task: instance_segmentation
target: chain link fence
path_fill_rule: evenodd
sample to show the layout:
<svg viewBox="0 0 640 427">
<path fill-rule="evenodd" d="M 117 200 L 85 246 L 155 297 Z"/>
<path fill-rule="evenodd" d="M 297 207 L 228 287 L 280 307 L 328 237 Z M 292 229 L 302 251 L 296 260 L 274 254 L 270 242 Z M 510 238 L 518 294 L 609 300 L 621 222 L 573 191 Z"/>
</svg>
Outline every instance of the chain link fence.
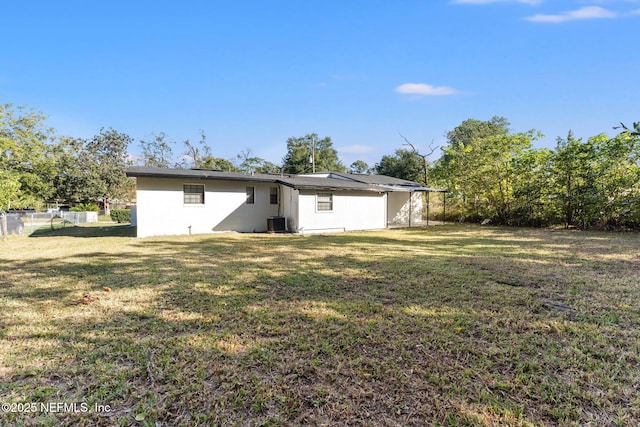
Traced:
<svg viewBox="0 0 640 427">
<path fill-rule="evenodd" d="M 24 211 L 4 214 L 0 214 L 0 236 L 5 236 L 15 234 L 20 235 L 22 234 L 29 235 L 40 229 L 55 229 L 73 226 L 81 224 L 98 222 L 98 212 L 71 212 L 65 211 L 43 212 Z"/>
</svg>

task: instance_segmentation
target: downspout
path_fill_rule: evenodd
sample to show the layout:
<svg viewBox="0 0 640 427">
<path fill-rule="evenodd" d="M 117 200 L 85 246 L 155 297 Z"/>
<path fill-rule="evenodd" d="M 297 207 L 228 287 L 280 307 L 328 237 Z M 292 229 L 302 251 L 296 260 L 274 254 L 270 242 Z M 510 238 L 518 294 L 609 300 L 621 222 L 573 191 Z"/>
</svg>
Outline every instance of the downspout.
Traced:
<svg viewBox="0 0 640 427">
<path fill-rule="evenodd" d="M 389 192 L 385 192 L 386 207 L 384 217 L 385 224 L 385 228 L 389 228 L 388 214 L 389 204 Z"/>
</svg>

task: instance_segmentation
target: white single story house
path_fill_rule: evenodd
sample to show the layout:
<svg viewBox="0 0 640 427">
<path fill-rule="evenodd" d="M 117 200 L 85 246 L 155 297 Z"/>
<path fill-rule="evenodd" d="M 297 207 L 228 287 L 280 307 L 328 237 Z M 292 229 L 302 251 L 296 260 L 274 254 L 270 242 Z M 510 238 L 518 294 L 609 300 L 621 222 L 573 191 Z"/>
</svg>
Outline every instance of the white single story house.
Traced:
<svg viewBox="0 0 640 427">
<path fill-rule="evenodd" d="M 303 234 L 356 230 L 383 229 L 393 225 L 411 225 L 422 221 L 423 200 L 422 193 L 429 191 L 437 191 L 413 182 L 386 176 L 342 173 L 324 173 L 297 175 L 271 174 L 248 174 L 196 169 L 177 169 L 142 167 L 129 167 L 126 175 L 136 178 L 137 198 L 132 214 L 132 225 L 137 225 L 137 237 L 209 233 L 221 231 L 255 232 L 284 231 Z"/>
</svg>

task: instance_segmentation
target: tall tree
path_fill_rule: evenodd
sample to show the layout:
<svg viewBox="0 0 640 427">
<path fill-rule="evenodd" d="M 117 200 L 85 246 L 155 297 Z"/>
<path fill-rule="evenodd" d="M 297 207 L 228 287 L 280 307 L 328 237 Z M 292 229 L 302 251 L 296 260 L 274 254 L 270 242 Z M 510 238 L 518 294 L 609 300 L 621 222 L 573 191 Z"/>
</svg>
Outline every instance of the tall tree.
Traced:
<svg viewBox="0 0 640 427">
<path fill-rule="evenodd" d="M 412 151 L 404 149 L 397 149 L 394 155 L 384 155 L 379 162 L 373 168 L 376 174 L 389 176 L 416 182 L 422 182 L 423 178 L 423 159 L 418 155 Z"/>
<path fill-rule="evenodd" d="M 246 148 L 237 155 L 238 163 L 239 161 L 238 168 L 241 172 L 249 174 L 255 172 L 262 162 L 261 158 L 251 155 L 251 148 Z"/>
<path fill-rule="evenodd" d="M 566 139 L 559 138 L 553 162 L 557 198 L 566 226 L 577 226 L 582 228 L 618 226 L 632 218 L 640 206 L 640 138 L 626 131 L 611 139 L 603 134 L 597 135 L 585 141 L 569 133 Z M 640 219 L 640 213 L 635 218 Z M 633 224 L 638 222 L 632 219 Z"/>
<path fill-rule="evenodd" d="M 624 132 L 611 139 L 607 139 L 605 143 L 601 145 L 601 159 L 598 165 L 601 184 L 602 198 L 600 226 L 614 227 L 623 226 L 640 227 L 640 123 L 635 123 L 636 132 Z"/>
<path fill-rule="evenodd" d="M 165 133 L 162 132 L 156 135 L 152 135 L 152 140 L 141 140 L 139 144 L 141 151 L 142 158 L 141 161 L 144 166 L 150 167 L 169 168 L 173 163 L 173 153 L 172 146 L 174 143 L 170 141 Z"/>
<path fill-rule="evenodd" d="M 547 226 L 557 223 L 560 213 L 556 201 L 556 193 L 554 189 L 554 177 L 552 173 L 552 161 L 555 154 L 551 149 L 543 148 L 539 149 L 527 149 L 513 159 L 513 204 L 511 212 L 510 224 L 521 226 Z"/>
<path fill-rule="evenodd" d="M 213 156 L 211 148 L 206 141 L 206 134 L 201 129 L 200 134 L 200 141 L 196 144 L 191 143 L 188 139 L 184 141 L 185 149 L 186 150 L 183 154 L 184 159 L 183 166 L 187 168 L 217 169 L 215 159 Z"/>
<path fill-rule="evenodd" d="M 8 170 L 4 170 L 0 169 L 0 213 L 11 209 L 13 204 L 21 200 L 21 193 L 20 191 L 21 185 L 18 174 Z"/>
<path fill-rule="evenodd" d="M 337 152 L 333 147 L 330 137 L 319 139 L 317 133 L 313 133 L 298 138 L 292 137 L 287 140 L 287 153 L 283 160 L 283 170 L 285 173 L 296 174 L 312 172 L 314 168 L 316 172 L 326 171 L 335 172 L 345 172 L 346 169 L 339 159 Z"/>
<path fill-rule="evenodd" d="M 198 168 L 211 170 L 218 171 L 230 172 L 234 172 L 238 171 L 237 168 L 232 161 L 223 158 L 215 157 L 212 155 L 205 155 L 200 159 Z"/>
<path fill-rule="evenodd" d="M 54 141 L 53 130 L 44 125 L 45 116 L 39 112 L 24 106 L 16 107 L 12 104 L 0 104 L 0 170 L 4 170 L 5 190 L 5 207 L 18 207 L 33 206 L 41 204 L 51 196 L 53 190 L 52 179 L 54 172 L 54 160 L 52 156 L 50 143 Z M 15 188 L 15 181 L 19 182 L 19 188 Z"/>
<path fill-rule="evenodd" d="M 280 172 L 280 166 L 256 156 L 252 156 L 250 147 L 240 152 L 237 157 L 239 163 L 237 168 L 240 172 L 247 173 L 260 173 L 271 174 Z"/>
<path fill-rule="evenodd" d="M 53 198 L 59 203 L 75 204 L 78 203 L 97 202 L 104 190 L 104 186 L 96 170 L 93 159 L 86 151 L 86 140 L 78 138 L 61 137 L 55 148 L 56 170 L 56 174 L 53 180 L 55 190 Z"/>
<path fill-rule="evenodd" d="M 458 149 L 472 144 L 479 139 L 495 136 L 505 135 L 509 133 L 509 128 L 510 124 L 506 118 L 495 116 L 487 121 L 483 121 L 475 119 L 468 119 L 464 121 L 453 130 L 446 134 L 449 145 Z"/>
<path fill-rule="evenodd" d="M 416 155 L 422 158 L 422 172 L 423 170 L 422 182 L 425 186 L 429 186 L 429 176 L 430 164 L 428 158 L 440 147 L 431 145 L 428 147 L 428 151 L 423 153 L 419 152 L 417 148 L 407 138 L 400 134 L 400 135 L 404 140 L 406 145 L 410 147 L 412 152 Z"/>
<path fill-rule="evenodd" d="M 268 161 L 264 160 L 262 160 L 260 164 L 258 166 L 255 171 L 256 173 L 269 174 L 276 174 L 281 172 L 282 168 L 278 165 Z"/>
<path fill-rule="evenodd" d="M 443 150 L 443 157 L 438 161 L 435 173 L 451 192 L 452 196 L 458 198 L 463 208 L 463 215 L 470 219 L 490 218 L 503 223 L 509 223 L 512 214 L 514 185 L 517 177 L 514 167 L 514 161 L 522 152 L 530 147 L 531 142 L 542 135 L 534 130 L 522 133 L 510 134 L 508 121 L 500 117 L 495 117 L 485 122 L 473 119 L 467 120 L 447 134 L 450 143 Z"/>
<path fill-rule="evenodd" d="M 567 139 L 557 138 L 557 144 L 553 161 L 553 172 L 555 177 L 557 194 L 563 214 L 566 226 L 578 224 L 585 228 L 589 221 L 587 211 L 591 205 L 590 199 L 595 198 L 597 194 L 595 177 L 596 172 L 595 165 L 597 158 L 597 147 L 592 138 L 584 144 L 581 138 L 575 138 L 572 131 L 568 131 Z"/>
<path fill-rule="evenodd" d="M 84 152 L 81 158 L 90 174 L 95 180 L 94 194 L 103 201 L 105 214 L 109 215 L 111 202 L 117 198 L 126 198 L 130 194 L 133 183 L 126 175 L 125 170 L 128 163 L 127 147 L 132 142 L 132 138 L 113 129 L 106 129 L 102 128 L 99 134 L 95 135 L 86 143 Z"/>
<path fill-rule="evenodd" d="M 350 173 L 360 174 L 364 174 L 369 173 L 370 169 L 369 165 L 365 162 L 361 160 L 356 160 L 349 166 L 348 171 Z"/>
<path fill-rule="evenodd" d="M 623 129 L 623 133 L 627 133 L 631 135 L 636 137 L 640 136 L 640 122 L 634 122 L 632 128 L 627 127 L 624 123 L 620 123 L 620 126 L 617 126 L 613 128 L 615 129 Z"/>
<path fill-rule="evenodd" d="M 237 172 L 238 170 L 232 161 L 223 158 L 215 157 L 211 155 L 205 155 L 200 159 L 199 168 L 219 171 L 230 172 Z"/>
</svg>

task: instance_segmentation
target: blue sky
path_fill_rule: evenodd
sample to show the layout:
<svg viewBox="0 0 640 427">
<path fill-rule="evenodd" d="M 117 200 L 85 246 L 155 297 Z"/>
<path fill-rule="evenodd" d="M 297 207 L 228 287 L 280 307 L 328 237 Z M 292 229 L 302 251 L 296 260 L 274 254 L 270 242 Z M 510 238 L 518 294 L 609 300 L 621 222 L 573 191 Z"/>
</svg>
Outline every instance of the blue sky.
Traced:
<svg viewBox="0 0 640 427">
<path fill-rule="evenodd" d="M 605 132 L 613 135 L 612 125 L 640 120 L 640 0 L 460 0 L 224 1 L 59 1 L 5 2 L 0 33 L 4 44 L 0 58 L 0 101 L 33 106 L 49 116 L 48 122 L 61 136 L 90 137 L 103 126 L 116 128 L 138 140 L 163 131 L 172 139 L 197 141 L 202 128 L 216 156 L 232 159 L 243 149 L 250 148 L 253 154 L 278 163 L 286 152 L 286 138 L 313 132 L 331 137 L 345 165 L 361 158 L 371 165 L 403 145 L 401 133 L 419 147 L 446 144 L 445 134 L 467 118 L 486 120 L 497 114 L 510 120 L 514 132 L 536 128 L 548 136 L 536 145 L 554 147 L 556 136 L 566 136 L 569 129 L 582 138 Z"/>
</svg>

